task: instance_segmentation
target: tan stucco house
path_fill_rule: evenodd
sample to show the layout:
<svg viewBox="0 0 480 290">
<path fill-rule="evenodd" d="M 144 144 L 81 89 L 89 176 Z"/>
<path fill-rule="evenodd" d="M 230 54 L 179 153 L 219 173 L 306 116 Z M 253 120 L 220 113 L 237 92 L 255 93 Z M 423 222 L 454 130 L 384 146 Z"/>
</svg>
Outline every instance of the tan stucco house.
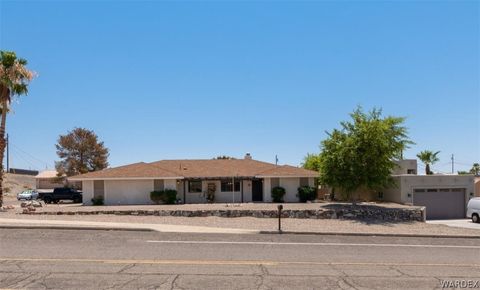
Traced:
<svg viewBox="0 0 480 290">
<path fill-rule="evenodd" d="M 66 176 L 58 176 L 58 172 L 55 170 L 46 170 L 40 172 L 35 176 L 36 188 L 38 190 L 50 190 L 56 188 L 68 186 L 76 188 L 81 190 L 81 182 L 68 182 Z"/>
<path fill-rule="evenodd" d="M 417 160 L 410 159 L 399 161 L 399 166 L 392 174 L 395 184 L 381 193 L 383 200 L 406 204 L 426 206 L 427 219 L 465 218 L 468 201 L 476 194 L 475 179 L 474 175 L 443 174 L 423 175 L 417 175 Z"/>
<path fill-rule="evenodd" d="M 271 188 L 277 186 L 285 187 L 286 193 L 284 198 L 285 202 L 298 202 L 297 193 L 298 187 L 306 185 L 314 187 L 314 180 L 318 173 L 314 171 L 287 165 L 277 165 L 265 162 L 253 160 L 248 153 L 244 159 L 181 160 L 163 160 L 151 163 L 142 162 L 85 174 L 68 178 L 71 181 L 82 181 L 84 205 L 90 205 L 92 198 L 102 197 L 106 205 L 147 204 L 152 204 L 150 197 L 150 192 L 156 190 L 173 189 L 177 190 L 177 196 L 181 203 L 207 203 L 206 193 L 209 189 L 214 190 L 215 202 L 271 202 Z"/>
<path fill-rule="evenodd" d="M 36 189 L 53 189 L 59 187 L 63 187 L 65 183 L 65 177 L 60 177 L 58 176 L 58 172 L 55 170 L 46 170 L 38 173 L 35 177 L 36 185 Z"/>
<path fill-rule="evenodd" d="M 476 188 L 475 183 L 475 177 L 471 175 L 445 174 L 418 175 L 417 160 L 413 159 L 397 160 L 397 166 L 392 172 L 393 184 L 387 188 L 378 191 L 370 190 L 360 190 L 353 193 L 357 199 L 369 201 L 382 201 L 421 206 L 426 206 L 426 214 L 428 219 L 434 219 L 465 218 L 468 201 L 473 197 L 480 194 L 480 187 Z M 342 198 L 342 193 L 341 191 L 336 194 L 336 198 Z"/>
<path fill-rule="evenodd" d="M 476 177 L 475 180 L 475 195 L 476 197 L 480 197 L 480 177 Z"/>
</svg>

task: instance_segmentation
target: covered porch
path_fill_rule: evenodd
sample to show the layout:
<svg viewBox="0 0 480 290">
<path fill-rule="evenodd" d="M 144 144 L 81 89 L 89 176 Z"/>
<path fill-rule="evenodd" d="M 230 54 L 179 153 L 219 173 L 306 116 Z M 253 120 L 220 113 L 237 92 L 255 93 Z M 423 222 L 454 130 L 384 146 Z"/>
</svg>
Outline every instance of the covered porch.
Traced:
<svg viewBox="0 0 480 290">
<path fill-rule="evenodd" d="M 209 203 L 213 202 L 220 203 L 233 203 L 256 202 L 261 202 L 265 201 L 264 196 L 264 181 L 262 178 L 233 176 L 235 177 L 188 178 L 177 180 L 177 195 L 183 203 Z"/>
</svg>

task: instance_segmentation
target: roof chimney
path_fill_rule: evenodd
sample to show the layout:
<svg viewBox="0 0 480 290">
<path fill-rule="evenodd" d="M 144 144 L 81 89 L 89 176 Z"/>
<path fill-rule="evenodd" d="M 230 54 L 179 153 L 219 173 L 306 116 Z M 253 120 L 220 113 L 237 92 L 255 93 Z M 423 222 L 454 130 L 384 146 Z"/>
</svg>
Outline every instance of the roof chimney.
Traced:
<svg viewBox="0 0 480 290">
<path fill-rule="evenodd" d="M 252 160 L 252 157 L 250 153 L 248 151 L 244 157 L 244 159 L 248 160 Z"/>
</svg>

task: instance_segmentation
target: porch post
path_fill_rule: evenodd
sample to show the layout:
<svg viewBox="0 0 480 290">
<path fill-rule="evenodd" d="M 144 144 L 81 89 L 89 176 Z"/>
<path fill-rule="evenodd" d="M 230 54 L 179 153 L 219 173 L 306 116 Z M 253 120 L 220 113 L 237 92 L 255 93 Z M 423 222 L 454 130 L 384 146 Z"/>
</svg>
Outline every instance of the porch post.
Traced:
<svg viewBox="0 0 480 290">
<path fill-rule="evenodd" d="M 184 179 L 183 182 L 183 203 L 186 204 L 186 179 Z"/>
<path fill-rule="evenodd" d="M 234 177 L 232 175 L 232 206 L 235 202 L 235 188 L 234 184 L 235 185 L 234 181 Z"/>
<path fill-rule="evenodd" d="M 241 196 L 241 201 L 243 204 L 244 200 L 244 196 L 243 187 L 243 180 L 244 182 L 243 178 L 240 182 Z"/>
</svg>

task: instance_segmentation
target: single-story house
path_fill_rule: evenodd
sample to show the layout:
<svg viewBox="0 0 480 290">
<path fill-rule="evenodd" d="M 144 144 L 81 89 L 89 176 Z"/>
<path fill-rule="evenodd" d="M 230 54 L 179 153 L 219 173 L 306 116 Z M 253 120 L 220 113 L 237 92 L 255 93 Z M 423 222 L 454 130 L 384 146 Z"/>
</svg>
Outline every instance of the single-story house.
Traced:
<svg viewBox="0 0 480 290">
<path fill-rule="evenodd" d="M 440 219 L 465 218 L 466 214 L 466 208 L 469 200 L 476 195 L 480 194 L 479 189 L 475 189 L 474 175 L 441 174 L 425 175 L 418 175 L 417 160 L 413 159 L 397 160 L 397 166 L 392 172 L 393 184 L 389 187 L 383 190 L 374 191 L 365 189 L 356 191 L 354 194 L 356 199 L 371 201 L 385 201 L 411 205 L 426 206 L 427 219 Z M 337 190 L 336 198 L 341 198 L 342 192 Z"/>
<path fill-rule="evenodd" d="M 66 176 L 58 176 L 58 172 L 55 170 L 46 170 L 42 171 L 35 176 L 36 189 L 45 190 L 50 190 L 55 188 L 69 186 L 81 189 L 81 182 L 68 182 Z"/>
<path fill-rule="evenodd" d="M 46 171 L 42 171 L 35 176 L 36 184 L 36 189 L 52 189 L 58 187 L 62 187 L 64 186 L 65 178 L 61 177 L 58 176 L 58 172 L 54 170 L 44 170 Z"/>
<path fill-rule="evenodd" d="M 480 177 L 476 177 L 475 180 L 475 195 L 476 197 L 480 197 Z"/>
<path fill-rule="evenodd" d="M 106 205 L 151 204 L 150 193 L 155 190 L 173 189 L 177 190 L 177 198 L 183 203 L 207 203 L 207 191 L 214 191 L 214 202 L 271 202 L 271 188 L 278 186 L 285 188 L 286 194 L 284 198 L 285 202 L 298 202 L 297 194 L 298 186 L 314 186 L 314 179 L 318 176 L 317 172 L 287 165 L 277 165 L 265 162 L 253 160 L 248 153 L 244 159 L 181 160 L 163 160 L 151 163 L 142 162 L 103 170 L 70 177 L 68 181 L 82 181 L 83 199 L 85 205 L 91 204 L 91 198 L 103 198 Z"/>
</svg>

